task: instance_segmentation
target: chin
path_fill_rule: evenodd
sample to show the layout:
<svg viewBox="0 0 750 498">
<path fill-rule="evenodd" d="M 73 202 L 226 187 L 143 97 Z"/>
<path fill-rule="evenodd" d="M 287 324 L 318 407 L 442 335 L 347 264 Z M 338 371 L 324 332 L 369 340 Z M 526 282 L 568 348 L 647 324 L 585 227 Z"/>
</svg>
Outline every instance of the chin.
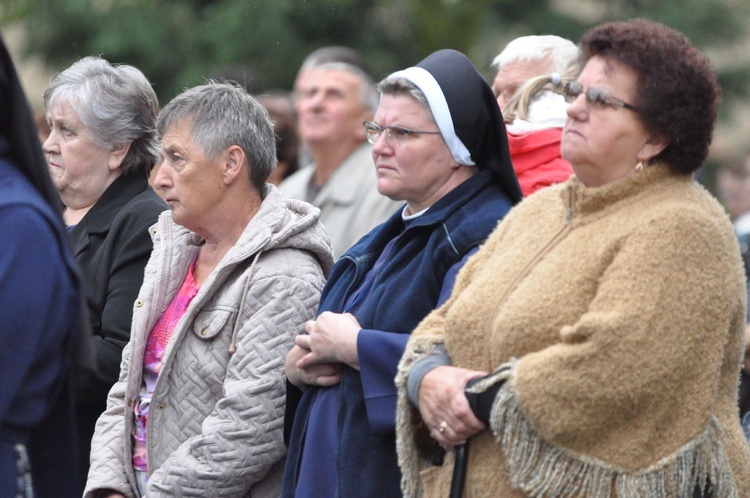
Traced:
<svg viewBox="0 0 750 498">
<path fill-rule="evenodd" d="M 398 190 L 392 185 L 388 181 L 381 178 L 377 182 L 377 186 L 378 192 L 382 195 L 390 198 L 395 200 L 398 195 Z"/>
<path fill-rule="evenodd" d="M 331 139 L 332 132 L 325 127 L 321 126 L 308 126 L 300 130 L 300 135 L 304 141 L 308 143 L 312 143 L 324 141 Z"/>
</svg>

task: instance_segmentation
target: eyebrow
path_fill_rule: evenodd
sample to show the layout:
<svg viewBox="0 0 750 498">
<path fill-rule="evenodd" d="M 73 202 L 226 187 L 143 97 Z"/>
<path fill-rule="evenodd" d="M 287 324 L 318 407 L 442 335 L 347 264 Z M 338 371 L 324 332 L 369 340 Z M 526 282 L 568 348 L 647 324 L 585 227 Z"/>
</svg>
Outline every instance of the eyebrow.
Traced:
<svg viewBox="0 0 750 498">
<path fill-rule="evenodd" d="M 175 155 L 173 154 L 178 153 L 182 150 L 181 149 L 178 145 L 174 144 L 169 144 L 165 146 L 163 140 L 162 143 L 162 149 L 164 154 L 169 155 Z"/>
</svg>

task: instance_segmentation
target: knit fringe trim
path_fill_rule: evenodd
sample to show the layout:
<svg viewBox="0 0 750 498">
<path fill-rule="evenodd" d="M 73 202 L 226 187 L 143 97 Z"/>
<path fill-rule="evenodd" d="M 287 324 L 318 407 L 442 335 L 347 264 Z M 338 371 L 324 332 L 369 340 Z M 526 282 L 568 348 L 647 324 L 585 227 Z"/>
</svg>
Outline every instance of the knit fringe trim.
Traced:
<svg viewBox="0 0 750 498">
<path fill-rule="evenodd" d="M 533 427 L 521 409 L 512 386 L 506 384 L 501 388 L 493 405 L 491 417 L 491 427 L 497 441 L 501 444 L 510 473 L 512 487 L 523 491 L 531 497 L 539 498 L 594 497 L 598 498 L 691 497 L 697 484 L 704 490 L 708 479 L 711 486 L 712 498 L 737 498 L 737 492 L 730 465 L 721 442 L 721 427 L 713 416 L 701 436 L 683 446 L 677 451 L 644 470 L 631 472 L 545 441 Z"/>
<path fill-rule="evenodd" d="M 413 337 L 399 364 L 395 382 L 398 389 L 398 394 L 396 418 L 396 428 L 398 463 L 402 472 L 401 487 L 405 498 L 421 497 L 424 493 L 419 476 L 421 470 L 427 466 L 427 462 L 420 459 L 416 446 L 416 422 L 413 416 L 414 411 L 406 390 L 407 378 L 413 364 L 430 354 L 436 344 L 442 343 L 441 339 L 431 336 Z"/>
</svg>

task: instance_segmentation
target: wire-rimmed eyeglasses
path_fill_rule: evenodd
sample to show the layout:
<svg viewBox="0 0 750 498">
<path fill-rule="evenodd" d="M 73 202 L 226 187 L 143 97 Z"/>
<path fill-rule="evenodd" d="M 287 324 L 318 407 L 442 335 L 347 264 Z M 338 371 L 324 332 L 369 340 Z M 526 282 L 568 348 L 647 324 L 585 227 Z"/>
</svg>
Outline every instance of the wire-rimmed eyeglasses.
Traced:
<svg viewBox="0 0 750 498">
<path fill-rule="evenodd" d="M 383 132 L 385 132 L 386 142 L 392 147 L 396 145 L 405 146 L 410 135 L 423 134 L 440 134 L 440 131 L 428 131 L 414 130 L 399 126 L 389 126 L 383 127 L 371 121 L 363 121 L 367 140 L 371 144 L 375 144 Z"/>
<path fill-rule="evenodd" d="M 613 96 L 607 89 L 599 87 L 592 87 L 585 91 L 586 101 L 594 106 L 599 108 L 612 107 L 619 107 L 638 112 L 642 111 L 642 109 Z M 570 81 L 564 86 L 563 94 L 566 102 L 571 103 L 580 95 L 585 92 L 583 88 L 577 81 Z"/>
</svg>

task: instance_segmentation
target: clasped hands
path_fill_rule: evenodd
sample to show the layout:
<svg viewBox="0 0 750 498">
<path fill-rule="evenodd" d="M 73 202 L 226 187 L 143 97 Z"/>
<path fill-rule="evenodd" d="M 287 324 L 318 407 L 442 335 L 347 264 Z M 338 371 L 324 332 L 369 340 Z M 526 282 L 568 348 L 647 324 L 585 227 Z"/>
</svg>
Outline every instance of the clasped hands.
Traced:
<svg viewBox="0 0 750 498">
<path fill-rule="evenodd" d="M 340 383 L 343 367 L 347 365 L 358 370 L 359 366 L 357 350 L 357 337 L 362 328 L 357 319 L 351 313 L 342 313 L 325 312 L 320 314 L 316 320 L 307 321 L 304 326 L 306 334 L 298 335 L 295 339 L 295 346 L 291 349 L 286 358 L 285 367 L 287 377 L 292 384 L 302 388 L 311 385 L 329 387 Z"/>
</svg>

